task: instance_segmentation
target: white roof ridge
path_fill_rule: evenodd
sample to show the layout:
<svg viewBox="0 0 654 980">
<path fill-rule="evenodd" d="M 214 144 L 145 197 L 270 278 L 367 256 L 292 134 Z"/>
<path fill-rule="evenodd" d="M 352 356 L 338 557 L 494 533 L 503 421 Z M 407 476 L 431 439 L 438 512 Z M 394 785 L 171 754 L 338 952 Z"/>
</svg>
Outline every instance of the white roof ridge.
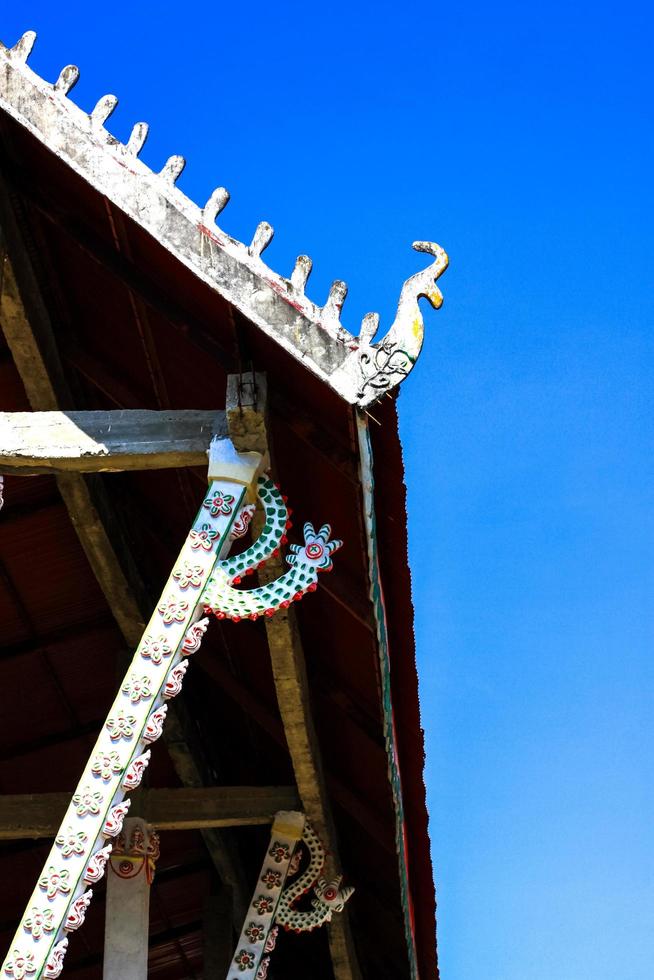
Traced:
<svg viewBox="0 0 654 980">
<path fill-rule="evenodd" d="M 306 297 L 305 289 L 312 263 L 308 256 L 299 256 L 289 279 L 271 270 L 260 257 L 275 233 L 266 221 L 257 226 L 250 245 L 244 245 L 219 228 L 215 220 L 229 201 L 229 193 L 219 186 L 201 209 L 175 185 L 186 163 L 182 156 L 171 156 L 158 174 L 138 158 L 148 134 L 147 123 L 136 123 L 126 144 L 121 143 L 104 126 L 119 101 L 112 95 L 103 96 L 89 115 L 67 97 L 80 76 L 74 65 L 64 67 L 55 83 L 46 82 L 26 65 L 37 34 L 29 30 L 10 50 L 0 42 L 0 106 L 44 145 L 160 243 L 184 265 L 351 404 L 365 407 L 403 381 L 412 368 L 422 347 L 423 323 L 418 300 L 423 295 L 437 308 L 443 299 L 434 282 L 447 266 L 447 254 L 432 242 L 416 242 L 413 247 L 435 256 L 430 266 L 403 283 L 395 321 L 384 338 L 373 344 L 379 321 L 378 314 L 366 314 L 358 338 L 344 328 L 339 317 L 348 290 L 344 281 L 335 281 L 322 308 Z"/>
</svg>

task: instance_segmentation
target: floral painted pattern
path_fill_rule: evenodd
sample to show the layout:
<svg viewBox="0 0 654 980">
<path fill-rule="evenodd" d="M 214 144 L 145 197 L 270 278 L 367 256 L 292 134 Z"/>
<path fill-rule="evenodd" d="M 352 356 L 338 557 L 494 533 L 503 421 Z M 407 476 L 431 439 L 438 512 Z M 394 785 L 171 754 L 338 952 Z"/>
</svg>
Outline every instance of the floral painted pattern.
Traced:
<svg viewBox="0 0 654 980">
<path fill-rule="evenodd" d="M 256 943 L 262 941 L 266 933 L 264 924 L 253 921 L 249 923 L 248 927 L 245 931 L 245 935 L 251 943 Z"/>
<path fill-rule="evenodd" d="M 179 586 L 182 590 L 186 590 L 189 586 L 196 589 L 201 586 L 204 575 L 204 570 L 201 564 L 194 564 L 186 560 L 180 568 L 175 569 L 172 576 L 177 582 Z"/>
<path fill-rule="evenodd" d="M 192 530 L 189 535 L 190 546 L 193 550 L 197 550 L 201 549 L 209 552 L 213 549 L 214 545 L 219 537 L 218 531 L 205 524 L 198 530 Z"/>
<path fill-rule="evenodd" d="M 289 846 L 278 841 L 274 841 L 268 853 L 271 858 L 278 864 L 290 858 L 290 850 Z"/>
<path fill-rule="evenodd" d="M 253 907 L 258 914 L 261 915 L 272 913 L 274 904 L 273 899 L 264 895 L 259 895 L 257 899 L 253 903 Z"/>
<path fill-rule="evenodd" d="M 101 792 L 92 790 L 88 787 L 84 787 L 82 791 L 75 794 L 72 799 L 76 814 L 81 817 L 88 814 L 97 815 L 100 811 L 103 800 L 103 795 Z"/>
<path fill-rule="evenodd" d="M 121 771 L 122 765 L 118 751 L 112 751 L 108 753 L 100 752 L 94 758 L 91 770 L 94 775 L 106 782 Z"/>
<path fill-rule="evenodd" d="M 262 883 L 270 890 L 281 885 L 281 872 L 268 869 L 262 874 L 261 879 Z"/>
<path fill-rule="evenodd" d="M 53 899 L 58 893 L 67 894 L 71 892 L 71 887 L 68 870 L 58 870 L 50 865 L 47 872 L 40 878 L 38 883 L 40 888 L 46 892 L 48 899 Z"/>
<path fill-rule="evenodd" d="M 121 688 L 122 692 L 127 695 L 132 703 L 136 704 L 142 701 L 150 700 L 153 696 L 150 686 L 152 681 L 145 675 L 139 677 L 134 672 Z"/>
<path fill-rule="evenodd" d="M 24 927 L 32 936 L 34 940 L 38 941 L 44 934 L 54 932 L 53 911 L 49 909 L 43 910 L 33 907 L 28 918 L 24 920 Z"/>
<path fill-rule="evenodd" d="M 240 971 L 245 971 L 254 967 L 255 959 L 254 955 L 243 949 L 238 952 L 234 958 L 234 962 L 238 967 Z"/>
<path fill-rule="evenodd" d="M 60 849 L 63 856 L 68 857 L 75 854 L 78 855 L 84 853 L 85 845 L 88 840 L 88 835 L 82 831 L 76 832 L 69 826 L 65 834 L 61 834 L 56 837 L 55 842 Z"/>
<path fill-rule="evenodd" d="M 157 608 L 162 617 L 164 624 L 169 625 L 175 622 L 184 622 L 188 615 L 189 605 L 188 601 L 171 596 L 160 602 Z"/>
<path fill-rule="evenodd" d="M 126 714 L 121 708 L 115 716 L 110 717 L 106 723 L 106 727 L 112 740 L 116 741 L 122 738 L 127 739 L 132 739 L 134 732 L 134 727 L 137 721 L 136 717 L 130 714 Z"/>
<path fill-rule="evenodd" d="M 235 499 L 233 495 L 224 493 L 219 490 L 215 490 L 211 495 L 204 500 L 203 507 L 209 510 L 211 516 L 215 517 L 219 515 L 229 516 L 232 513 Z"/>
<path fill-rule="evenodd" d="M 146 659 L 150 659 L 153 664 L 157 665 L 161 663 L 163 659 L 171 655 L 172 649 L 170 644 L 165 636 L 161 635 L 157 637 L 146 637 L 143 641 L 141 647 L 141 656 Z"/>
<path fill-rule="evenodd" d="M 304 546 L 293 544 L 289 545 L 291 553 L 286 559 L 288 564 L 293 565 L 302 563 L 312 566 L 319 572 L 330 571 L 333 566 L 331 555 L 342 546 L 342 540 L 329 540 L 331 533 L 331 527 L 327 524 L 321 526 L 317 532 L 311 523 L 307 522 L 304 526 Z"/>
<path fill-rule="evenodd" d="M 25 977 L 32 976 L 36 973 L 36 968 L 34 964 L 34 958 L 33 953 L 29 952 L 23 954 L 18 950 L 13 950 L 11 958 L 6 962 L 5 969 L 5 973 L 14 980 L 24 980 Z"/>
</svg>

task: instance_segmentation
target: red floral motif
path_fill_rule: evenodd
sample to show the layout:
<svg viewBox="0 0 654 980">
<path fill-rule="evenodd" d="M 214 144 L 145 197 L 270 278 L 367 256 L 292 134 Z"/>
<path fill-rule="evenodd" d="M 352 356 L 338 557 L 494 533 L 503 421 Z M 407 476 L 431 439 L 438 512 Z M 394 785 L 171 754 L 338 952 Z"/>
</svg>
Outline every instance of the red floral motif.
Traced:
<svg viewBox="0 0 654 980">
<path fill-rule="evenodd" d="M 289 565 L 303 564 L 312 566 L 318 572 L 332 570 L 332 560 L 331 555 L 343 545 L 341 540 L 329 540 L 332 528 L 328 525 L 324 525 L 316 532 L 312 524 L 308 522 L 304 526 L 304 546 L 293 544 L 289 547 L 291 553 L 286 559 Z"/>
<path fill-rule="evenodd" d="M 281 882 L 281 872 L 270 869 L 267 869 L 262 875 L 260 880 L 264 883 L 269 890 L 280 886 Z"/>
<path fill-rule="evenodd" d="M 108 753 L 100 752 L 94 758 L 91 771 L 94 775 L 98 776 L 105 782 L 121 771 L 122 765 L 118 751 L 112 751 Z"/>
<path fill-rule="evenodd" d="M 279 931 L 279 925 L 273 926 L 268 935 L 264 948 L 264 953 L 269 953 L 273 951 L 275 947 Z"/>
<path fill-rule="evenodd" d="M 204 500 L 203 507 L 209 510 L 211 516 L 215 517 L 220 514 L 228 516 L 232 513 L 235 499 L 233 495 L 224 493 L 219 490 L 215 490 L 211 495 Z"/>
<path fill-rule="evenodd" d="M 268 853 L 274 859 L 275 863 L 280 863 L 285 860 L 288 860 L 290 856 L 290 848 L 285 844 L 278 841 L 274 841 Z"/>
<path fill-rule="evenodd" d="M 270 957 L 266 956 L 262 961 L 257 971 L 255 980 L 267 980 L 268 969 L 270 962 Z"/>
<path fill-rule="evenodd" d="M 64 870 L 58 871 L 55 867 L 49 866 L 47 873 L 40 878 L 38 883 L 40 888 L 46 892 L 48 899 L 53 899 L 59 891 L 64 894 L 70 893 L 71 889 L 68 870 Z"/>
<path fill-rule="evenodd" d="M 216 541 L 219 537 L 219 532 L 206 523 L 198 530 L 192 530 L 189 535 L 190 545 L 193 550 L 203 549 L 208 552 L 212 550 Z"/>
<path fill-rule="evenodd" d="M 187 618 L 189 607 L 188 601 L 170 596 L 166 600 L 162 600 L 157 607 L 158 611 L 161 615 L 165 625 L 170 625 L 174 622 L 183 622 Z"/>
<path fill-rule="evenodd" d="M 263 940 L 265 936 L 266 932 L 264 924 L 251 921 L 248 927 L 245 931 L 245 934 L 249 941 L 254 944 Z"/>
<path fill-rule="evenodd" d="M 124 694 L 128 695 L 131 702 L 135 704 L 142 700 L 150 700 L 153 696 L 150 688 L 151 680 L 145 675 L 139 677 L 136 674 L 132 674 L 129 679 L 123 686 L 121 690 Z"/>
<path fill-rule="evenodd" d="M 61 834 L 56 837 L 55 842 L 60 849 L 63 856 L 68 857 L 74 854 L 78 855 L 84 853 L 85 845 L 88 840 L 88 835 L 82 831 L 74 832 L 72 828 L 68 827 L 65 834 Z"/>
<path fill-rule="evenodd" d="M 94 791 L 87 785 L 81 792 L 75 793 L 72 799 L 73 805 L 78 816 L 82 817 L 88 814 L 97 815 L 100 811 L 103 800 L 103 794 L 98 791 Z"/>
<path fill-rule="evenodd" d="M 234 957 L 234 964 L 243 972 L 253 967 L 255 962 L 255 958 L 253 954 L 242 948 Z"/>
<path fill-rule="evenodd" d="M 130 714 L 126 714 L 121 708 L 114 717 L 109 718 L 106 723 L 106 727 L 113 742 L 123 738 L 127 740 L 132 739 L 134 732 L 134 727 L 137 721 L 136 717 Z"/>
<path fill-rule="evenodd" d="M 182 566 L 174 571 L 172 577 L 177 581 L 179 586 L 182 590 L 186 590 L 189 586 L 196 589 L 200 587 L 205 573 L 202 565 L 185 561 Z"/>
<path fill-rule="evenodd" d="M 14 980 L 22 980 L 26 977 L 36 974 L 36 968 L 34 964 L 34 956 L 32 952 L 22 953 L 18 950 L 13 950 L 11 958 L 5 963 L 5 971 L 6 975 Z"/>
<path fill-rule="evenodd" d="M 163 659 L 172 653 L 172 649 L 166 637 L 162 635 L 155 637 L 146 637 L 143 641 L 141 647 L 141 656 L 146 659 L 150 659 L 153 664 L 157 665 L 161 663 Z"/>
<path fill-rule="evenodd" d="M 253 902 L 253 907 L 258 914 L 261 915 L 272 913 L 274 905 L 273 899 L 264 895 L 259 895 L 256 901 Z"/>
<path fill-rule="evenodd" d="M 30 911 L 30 916 L 24 922 L 24 927 L 32 936 L 34 940 L 38 941 L 44 933 L 50 933 L 54 931 L 53 915 L 53 911 L 49 909 L 43 910 L 33 907 Z"/>
</svg>

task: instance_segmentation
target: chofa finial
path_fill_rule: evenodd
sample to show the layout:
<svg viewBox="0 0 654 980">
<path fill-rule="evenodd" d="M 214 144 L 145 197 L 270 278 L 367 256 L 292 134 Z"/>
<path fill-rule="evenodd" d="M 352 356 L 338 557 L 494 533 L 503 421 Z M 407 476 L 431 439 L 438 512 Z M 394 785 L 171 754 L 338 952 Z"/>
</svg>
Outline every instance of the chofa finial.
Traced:
<svg viewBox="0 0 654 980">
<path fill-rule="evenodd" d="M 356 355 L 359 378 L 358 398 L 360 406 L 365 406 L 401 383 L 412 369 L 421 351 L 424 333 L 423 319 L 418 300 L 426 297 L 434 308 L 440 308 L 444 298 L 434 283 L 447 267 L 448 257 L 444 250 L 435 243 L 424 241 L 413 242 L 414 250 L 431 254 L 435 259 L 427 268 L 413 275 L 404 283 L 400 296 L 396 317 L 386 336 L 375 344 L 371 343 L 379 320 L 375 314 L 368 314 L 362 325 L 359 350 Z"/>
</svg>

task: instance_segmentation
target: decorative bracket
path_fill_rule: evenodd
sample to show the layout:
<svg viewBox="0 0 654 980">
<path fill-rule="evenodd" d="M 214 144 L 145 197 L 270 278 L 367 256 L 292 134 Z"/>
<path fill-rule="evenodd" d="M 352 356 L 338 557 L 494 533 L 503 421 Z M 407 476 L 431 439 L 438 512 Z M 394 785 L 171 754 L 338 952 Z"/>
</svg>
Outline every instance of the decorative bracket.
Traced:
<svg viewBox="0 0 654 980">
<path fill-rule="evenodd" d="M 354 891 L 353 887 L 341 888 L 341 877 L 329 883 L 320 876 L 326 858 L 321 842 L 301 812 L 278 812 L 272 827 L 270 841 L 226 980 L 266 980 L 271 953 L 275 947 L 279 926 L 298 933 L 312 930 L 330 921 L 334 913 L 342 910 Z M 298 847 L 302 843 L 308 854 L 307 867 L 290 886 L 285 883 L 297 874 L 302 860 L 302 854 Z M 297 902 L 313 891 L 310 908 L 306 910 L 296 909 Z"/>
</svg>

